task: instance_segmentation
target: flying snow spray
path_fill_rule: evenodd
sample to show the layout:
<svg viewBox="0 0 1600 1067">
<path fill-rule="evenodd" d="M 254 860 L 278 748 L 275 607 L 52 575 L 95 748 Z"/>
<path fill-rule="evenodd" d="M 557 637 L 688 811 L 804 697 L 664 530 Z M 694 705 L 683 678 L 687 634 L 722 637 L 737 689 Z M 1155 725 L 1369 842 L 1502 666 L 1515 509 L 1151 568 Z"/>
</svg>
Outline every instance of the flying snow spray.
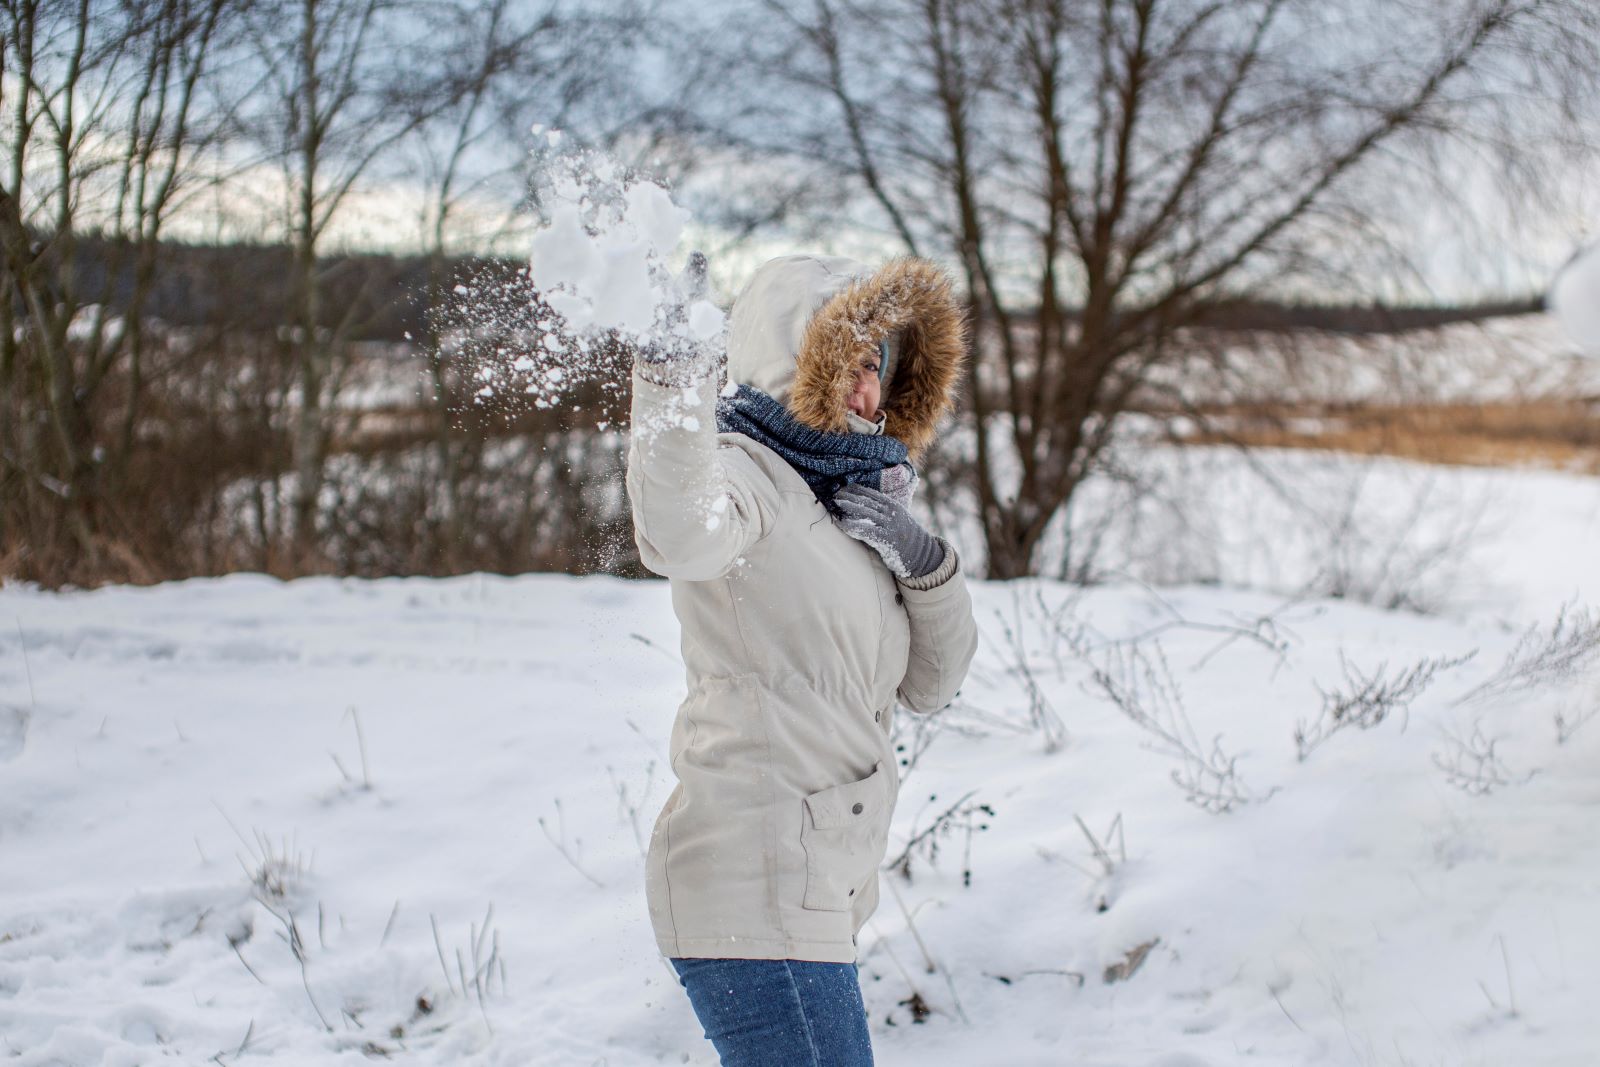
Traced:
<svg viewBox="0 0 1600 1067">
<path fill-rule="evenodd" d="M 640 345 L 711 346 L 719 344 L 727 327 L 722 310 L 705 298 L 705 259 L 678 251 L 691 216 L 658 180 L 624 165 L 605 153 L 572 145 L 561 131 L 535 126 L 530 202 L 538 221 L 515 297 L 509 299 L 504 286 L 457 286 L 454 314 L 469 337 L 458 348 L 472 363 L 476 403 L 552 408 L 583 382 L 597 382 L 605 389 L 618 389 L 616 356 Z"/>
</svg>

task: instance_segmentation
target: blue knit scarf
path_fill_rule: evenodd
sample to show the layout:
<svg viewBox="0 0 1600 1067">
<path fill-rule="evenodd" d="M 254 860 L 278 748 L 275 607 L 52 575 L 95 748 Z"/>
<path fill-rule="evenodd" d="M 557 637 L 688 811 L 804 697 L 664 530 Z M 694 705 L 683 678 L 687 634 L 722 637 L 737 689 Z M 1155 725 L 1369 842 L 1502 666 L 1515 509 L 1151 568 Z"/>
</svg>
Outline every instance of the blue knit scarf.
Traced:
<svg viewBox="0 0 1600 1067">
<path fill-rule="evenodd" d="M 732 396 L 719 396 L 716 409 L 718 431 L 742 433 L 778 453 L 805 481 L 825 507 L 830 505 L 833 495 L 846 484 L 861 484 L 881 490 L 884 471 L 902 464 L 910 468 L 907 449 L 899 439 L 882 435 L 817 431 L 800 423 L 773 397 L 742 383 Z"/>
</svg>

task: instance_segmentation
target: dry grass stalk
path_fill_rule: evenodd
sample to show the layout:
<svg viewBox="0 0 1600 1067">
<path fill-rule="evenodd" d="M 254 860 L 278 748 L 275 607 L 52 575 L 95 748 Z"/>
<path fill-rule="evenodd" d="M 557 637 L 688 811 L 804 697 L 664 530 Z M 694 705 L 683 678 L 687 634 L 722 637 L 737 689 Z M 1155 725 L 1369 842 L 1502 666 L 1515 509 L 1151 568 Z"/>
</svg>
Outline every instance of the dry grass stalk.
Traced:
<svg viewBox="0 0 1600 1067">
<path fill-rule="evenodd" d="M 1129 979 L 1141 968 L 1150 953 L 1160 942 L 1161 938 L 1157 937 L 1138 945 L 1128 951 L 1124 959 L 1106 967 L 1103 973 L 1103 982 L 1108 984 Z"/>
<path fill-rule="evenodd" d="M 1380 663 L 1369 672 L 1350 663 L 1341 650 L 1340 659 L 1344 677 L 1342 686 L 1330 691 L 1317 686 L 1323 700 L 1320 712 L 1314 721 L 1298 723 L 1294 735 L 1298 759 L 1303 763 L 1311 752 L 1337 733 L 1347 728 L 1369 730 L 1379 725 L 1395 712 L 1406 713 L 1413 702 L 1433 684 L 1439 674 L 1459 666 L 1473 658 L 1475 651 L 1456 657 L 1427 657 L 1392 673 L 1388 662 Z"/>
<path fill-rule="evenodd" d="M 1478 404 L 1378 404 L 1335 408 L 1307 405 L 1252 405 L 1212 412 L 1213 416 L 1237 425 L 1226 433 L 1208 429 L 1180 439 L 1183 444 L 1244 444 L 1257 447 L 1310 449 L 1395 457 L 1433 464 L 1482 467 L 1532 467 L 1600 474 L 1600 423 L 1591 400 L 1540 399 Z"/>
<path fill-rule="evenodd" d="M 1106 649 L 1100 665 L 1095 668 L 1090 684 L 1141 728 L 1156 739 L 1156 749 L 1180 762 L 1170 776 L 1191 803 L 1211 813 L 1224 813 L 1254 798 L 1236 772 L 1236 758 L 1223 751 L 1219 734 L 1208 747 L 1200 741 L 1184 707 L 1181 690 L 1173 676 L 1159 642 L 1152 642 L 1153 654 L 1140 644 L 1115 644 Z"/>
</svg>

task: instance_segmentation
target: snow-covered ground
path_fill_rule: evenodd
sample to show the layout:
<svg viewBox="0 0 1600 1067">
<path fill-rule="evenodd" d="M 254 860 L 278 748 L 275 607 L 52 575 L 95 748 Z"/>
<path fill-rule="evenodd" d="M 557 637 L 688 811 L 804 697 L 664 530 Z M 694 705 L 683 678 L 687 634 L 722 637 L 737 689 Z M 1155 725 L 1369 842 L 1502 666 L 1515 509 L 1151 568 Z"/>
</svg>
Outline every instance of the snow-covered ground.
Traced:
<svg viewBox="0 0 1600 1067">
<path fill-rule="evenodd" d="M 1600 834 L 1600 718 L 1600 674 L 1557 679 L 1528 665 L 1568 599 L 1567 632 L 1600 597 L 1600 482 L 1571 475 L 1463 471 L 1493 495 L 1499 513 L 1457 567 L 1460 594 L 1436 617 L 1284 595 L 1296 577 L 1223 567 L 1219 586 L 1114 584 L 1082 592 L 1055 582 L 983 583 L 974 590 L 985 641 L 958 704 L 935 720 L 900 719 L 908 760 L 890 855 L 954 806 L 936 858 L 914 851 L 908 881 L 886 871 L 882 905 L 864 936 L 862 977 L 880 1064 L 1190 1067 L 1229 1064 L 1592 1065 L 1600 1045 Z M 23 1065 L 357 1063 L 385 1055 L 413 1064 L 624 1065 L 713 1063 L 687 1004 L 653 949 L 642 892 L 642 844 L 670 785 L 665 740 L 683 681 L 665 584 L 561 577 L 278 581 L 246 576 L 56 595 L 9 586 L 0 601 L 0 1063 Z M 1216 481 L 1217 505 L 1193 536 L 1257 534 L 1263 518 Z M 1373 683 L 1340 730 L 1327 706 Z"/>
<path fill-rule="evenodd" d="M 1331 595 L 1384 606 L 1418 607 L 1443 614 L 1484 613 L 1512 621 L 1547 616 L 1572 598 L 1600 602 L 1600 479 L 1532 468 L 1469 468 L 1325 451 L 1254 449 L 1246 456 L 1230 449 L 1157 446 L 1118 451 L 1120 479 L 1096 475 L 1074 496 L 1069 523 L 1058 521 L 1047 533 L 1037 558 L 1047 574 L 1133 580 L 1160 585 L 1197 583 L 1275 591 L 1287 596 Z M 974 517 L 952 504 L 939 516 L 946 533 L 974 545 L 982 532 Z"/>
</svg>

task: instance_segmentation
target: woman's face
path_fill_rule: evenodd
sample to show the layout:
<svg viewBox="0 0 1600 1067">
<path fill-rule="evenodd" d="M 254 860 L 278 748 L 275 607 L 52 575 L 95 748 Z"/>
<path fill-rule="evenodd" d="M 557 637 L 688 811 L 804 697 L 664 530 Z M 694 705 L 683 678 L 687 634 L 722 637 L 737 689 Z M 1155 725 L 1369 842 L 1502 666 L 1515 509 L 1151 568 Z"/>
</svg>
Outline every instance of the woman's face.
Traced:
<svg viewBox="0 0 1600 1067">
<path fill-rule="evenodd" d="M 876 348 L 863 356 L 857 366 L 854 384 L 848 399 L 848 409 L 860 417 L 870 421 L 875 420 L 881 396 L 879 375 L 880 353 Z"/>
</svg>

